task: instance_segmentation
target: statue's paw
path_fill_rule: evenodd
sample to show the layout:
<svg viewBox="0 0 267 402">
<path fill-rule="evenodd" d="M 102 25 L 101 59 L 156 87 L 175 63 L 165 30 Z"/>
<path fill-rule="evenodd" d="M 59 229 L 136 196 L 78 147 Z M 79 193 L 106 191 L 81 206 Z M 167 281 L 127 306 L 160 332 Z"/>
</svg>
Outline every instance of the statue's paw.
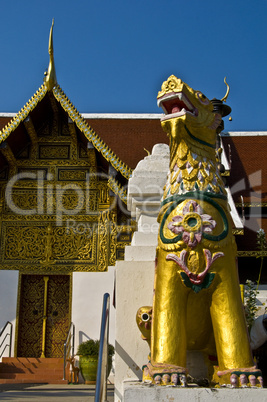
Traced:
<svg viewBox="0 0 267 402">
<path fill-rule="evenodd" d="M 262 376 L 258 376 L 257 381 L 258 379 L 258 384 L 260 385 L 257 385 L 261 388 L 263 388 L 264 383 L 263 382 L 263 377 Z"/>
<path fill-rule="evenodd" d="M 187 387 L 187 378 L 186 374 L 181 374 L 179 375 L 180 385 L 183 387 Z"/>
<path fill-rule="evenodd" d="M 247 375 L 243 374 L 242 373 L 239 377 L 240 387 L 245 388 L 249 387 L 248 386 L 248 379 Z"/>
<path fill-rule="evenodd" d="M 262 388 L 263 386 L 263 380 L 261 371 L 255 367 L 249 367 L 251 368 L 234 369 L 219 371 L 217 373 L 219 380 L 219 384 L 222 386 L 230 386 L 233 388 L 259 387 Z"/>
<path fill-rule="evenodd" d="M 157 385 L 176 386 L 187 387 L 187 378 L 186 374 L 182 374 L 176 373 L 169 374 L 165 373 L 166 374 L 158 374 L 154 375 L 154 383 Z"/>
<path fill-rule="evenodd" d="M 252 387 L 256 387 L 263 388 L 263 379 L 261 375 L 255 376 L 257 375 L 249 375 L 248 378 L 249 382 L 249 386 Z"/>
<path fill-rule="evenodd" d="M 230 383 L 232 388 L 238 388 L 239 384 L 238 376 L 236 374 L 232 374 L 230 377 Z"/>
<path fill-rule="evenodd" d="M 163 374 L 162 377 L 162 381 L 163 385 L 170 385 L 171 383 L 171 375 L 169 374 Z"/>
<path fill-rule="evenodd" d="M 186 368 L 167 364 L 153 364 L 149 363 L 143 367 L 143 382 L 151 382 L 157 385 L 177 386 L 179 385 L 183 387 L 187 387 L 187 381 Z"/>
</svg>

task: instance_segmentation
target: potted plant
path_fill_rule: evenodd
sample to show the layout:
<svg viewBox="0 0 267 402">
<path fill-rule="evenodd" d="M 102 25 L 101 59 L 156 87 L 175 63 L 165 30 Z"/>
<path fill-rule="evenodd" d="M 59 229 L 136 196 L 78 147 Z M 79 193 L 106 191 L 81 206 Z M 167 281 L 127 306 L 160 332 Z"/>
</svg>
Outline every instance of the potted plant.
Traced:
<svg viewBox="0 0 267 402">
<path fill-rule="evenodd" d="M 91 339 L 81 343 L 78 347 L 77 355 L 79 355 L 79 365 L 82 376 L 86 384 L 95 383 L 96 381 L 97 372 L 98 358 L 100 341 Z M 108 375 L 110 371 L 112 364 L 112 357 L 114 353 L 114 347 L 109 344 L 108 347 Z"/>
</svg>

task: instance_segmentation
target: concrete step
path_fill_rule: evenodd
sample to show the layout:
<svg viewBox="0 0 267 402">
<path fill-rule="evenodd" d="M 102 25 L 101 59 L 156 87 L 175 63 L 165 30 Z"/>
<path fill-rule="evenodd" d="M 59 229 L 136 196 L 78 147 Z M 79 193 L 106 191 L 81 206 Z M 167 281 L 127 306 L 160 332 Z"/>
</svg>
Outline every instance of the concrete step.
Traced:
<svg viewBox="0 0 267 402">
<path fill-rule="evenodd" d="M 63 376 L 63 358 L 3 358 L 2 363 L 0 363 L 0 383 L 9 383 L 13 381 L 15 383 L 38 383 L 61 384 L 67 384 L 69 381 L 62 380 Z"/>
<path fill-rule="evenodd" d="M 2 359 L 2 363 L 14 363 L 16 362 L 26 364 L 24 365 L 31 364 L 43 364 L 50 365 L 63 364 L 64 359 L 62 358 L 34 358 L 16 357 L 18 358 L 12 357 L 3 357 Z"/>
<path fill-rule="evenodd" d="M 0 384 L 59 384 L 66 385 L 68 384 L 68 380 L 64 380 L 62 379 L 60 380 L 50 379 L 46 381 L 43 378 L 38 380 L 39 379 L 18 378 L 20 379 L 4 379 L 0 378 Z"/>
<path fill-rule="evenodd" d="M 9 378 L 10 376 L 21 375 L 27 376 L 31 376 L 35 375 L 36 376 L 40 375 L 54 377 L 59 377 L 63 375 L 63 367 L 60 369 L 42 370 L 38 369 L 34 370 L 28 370 L 14 369 L 9 371 L 1 372 L 0 374 L 0 378 Z"/>
<path fill-rule="evenodd" d="M 204 388 L 191 386 L 184 388 L 183 387 L 151 386 L 151 384 L 130 381 L 130 382 L 123 382 L 123 393 L 122 400 L 125 402 L 137 402 L 172 401 L 206 402 L 225 402 L 230 401 L 234 402 L 238 401 L 247 402 L 255 401 L 260 402 L 267 402 L 267 388 L 227 388 L 229 387 L 221 388 Z"/>
<path fill-rule="evenodd" d="M 19 363 L 15 364 L 11 363 L 4 363 L 0 364 L 0 373 L 12 370 L 11 371 L 18 369 L 18 371 L 25 370 L 31 371 L 40 370 L 40 367 L 43 371 L 61 369 L 63 366 L 63 361 L 62 364 L 58 365 L 33 365 L 26 365 Z"/>
</svg>

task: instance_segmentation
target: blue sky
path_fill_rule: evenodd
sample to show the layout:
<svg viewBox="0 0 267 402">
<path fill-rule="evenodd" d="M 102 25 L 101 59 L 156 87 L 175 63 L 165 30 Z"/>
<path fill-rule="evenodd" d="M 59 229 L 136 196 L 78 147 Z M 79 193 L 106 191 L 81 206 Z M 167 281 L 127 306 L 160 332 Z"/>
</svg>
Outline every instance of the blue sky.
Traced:
<svg viewBox="0 0 267 402">
<path fill-rule="evenodd" d="M 226 75 L 230 86 L 230 94 L 227 102 L 232 108 L 232 123 L 225 119 L 225 130 L 234 131 L 248 130 L 252 131 L 267 130 L 267 0 L 226 0 L 222 1 L 200 0 L 183 1 L 175 0 L 100 0 L 48 0 L 44 1 L 36 0 L 1 0 L 0 49 L 1 58 L 0 71 L 0 83 L 1 87 L 0 112 L 17 112 L 42 84 L 44 71 L 48 66 L 48 39 L 52 18 L 55 18 L 54 35 L 54 53 L 58 83 L 79 111 L 90 113 L 160 113 L 156 103 L 156 97 L 162 83 L 169 75 L 174 74 L 210 98 L 222 98 L 226 90 L 223 80 Z"/>
</svg>

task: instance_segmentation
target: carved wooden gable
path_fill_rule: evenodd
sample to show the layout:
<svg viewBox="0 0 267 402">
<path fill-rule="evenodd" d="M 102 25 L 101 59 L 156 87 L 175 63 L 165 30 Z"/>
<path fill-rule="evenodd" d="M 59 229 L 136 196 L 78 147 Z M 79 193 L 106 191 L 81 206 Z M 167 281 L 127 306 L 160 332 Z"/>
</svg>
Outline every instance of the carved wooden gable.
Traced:
<svg viewBox="0 0 267 402">
<path fill-rule="evenodd" d="M 122 257 L 125 244 L 129 244 L 131 229 L 125 225 L 118 228 L 116 198 L 110 191 L 108 184 L 109 176 L 99 169 L 95 147 L 84 138 L 78 128 L 51 93 L 47 93 L 42 101 L 13 133 L 11 138 L 2 145 L 0 156 L 6 160 L 0 176 L 1 196 L 1 209 L 0 222 L 1 228 L 0 269 L 18 269 L 22 272 L 40 272 L 105 271 L 109 265 L 114 265 L 116 260 Z M 24 139 L 22 146 L 16 146 L 16 139 Z"/>
</svg>

